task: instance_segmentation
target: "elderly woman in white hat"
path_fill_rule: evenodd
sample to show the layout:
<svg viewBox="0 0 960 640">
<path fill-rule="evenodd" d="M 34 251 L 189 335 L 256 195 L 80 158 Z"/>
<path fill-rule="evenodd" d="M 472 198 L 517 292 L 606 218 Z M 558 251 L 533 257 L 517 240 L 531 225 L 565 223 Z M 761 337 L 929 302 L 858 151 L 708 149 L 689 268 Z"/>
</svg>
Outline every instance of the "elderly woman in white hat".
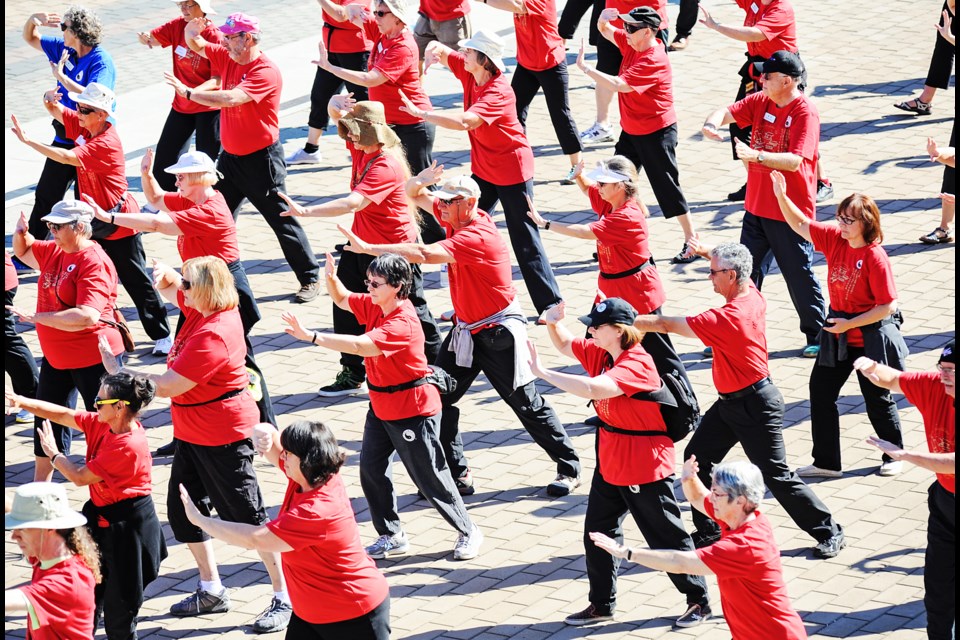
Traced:
<svg viewBox="0 0 960 640">
<path fill-rule="evenodd" d="M 44 93 L 44 105 L 51 116 L 63 125 L 70 139 L 83 138 L 84 143 L 71 149 L 65 149 L 32 141 L 25 134 L 15 116 L 11 116 L 13 131 L 20 141 L 51 160 L 77 168 L 77 191 L 80 196 L 110 212 L 139 212 L 140 206 L 129 191 L 125 171 L 125 158 L 121 140 L 116 128 L 109 119 L 113 114 L 114 93 L 103 84 L 92 82 L 79 93 L 68 93 L 77 106 L 76 111 L 60 104 L 60 94 L 53 90 Z M 145 331 L 155 342 L 154 355 L 166 355 L 172 345 L 166 310 L 153 286 L 146 267 L 146 257 L 140 235 L 134 231 L 94 220 L 92 228 L 93 236 L 116 267 L 121 282 L 134 302 Z"/>
<path fill-rule="evenodd" d="M 28 636 L 56 638 L 63 640 L 90 640 L 94 633 L 94 590 L 101 577 L 98 550 L 85 526 L 87 518 L 70 508 L 64 485 L 47 482 L 33 482 L 18 487 L 5 516 L 5 529 L 13 531 L 12 538 L 33 568 L 30 584 L 5 591 L 5 615 L 26 614 Z"/>
<path fill-rule="evenodd" d="M 497 35 L 478 30 L 472 38 L 460 42 L 461 52 L 456 52 L 437 41 L 428 44 L 424 60 L 425 69 L 438 61 L 448 67 L 460 81 L 464 90 L 464 111 L 426 111 L 408 100 L 404 107 L 405 111 L 444 128 L 467 132 L 470 140 L 472 178 L 479 184 L 481 192 L 477 207 L 489 213 L 499 200 L 502 205 L 513 249 L 530 296 L 539 314 L 561 301 L 561 294 L 536 226 L 527 217 L 527 198 L 533 195 L 534 158 L 533 153 L 517 115 L 515 94 L 503 74 L 505 67 L 502 58 L 503 42 Z"/>
<path fill-rule="evenodd" d="M 192 90 L 218 89 L 220 85 L 220 78 L 212 72 L 210 61 L 190 49 L 184 35 L 184 30 L 190 21 L 197 18 L 205 19 L 208 15 L 215 14 L 211 0 L 173 0 L 180 12 L 180 16 L 148 32 L 138 32 L 139 43 L 151 47 L 171 48 L 173 70 L 164 76 L 171 76 Z M 196 149 L 216 159 L 220 151 L 219 128 L 220 110 L 191 101 L 175 92 L 172 105 L 157 144 L 157 168 L 173 165 L 181 151 L 189 144 L 191 136 L 196 135 Z M 201 35 L 208 43 L 221 44 L 222 33 L 208 20 Z M 153 175 L 165 191 L 172 191 L 176 189 L 173 176 L 158 169 Z"/>
<path fill-rule="evenodd" d="M 349 96 L 339 95 L 330 100 L 329 114 L 338 125 L 338 131 L 352 157 L 353 166 L 349 195 L 317 205 L 305 208 L 281 193 L 290 206 L 288 215 L 315 217 L 333 217 L 353 212 L 354 216 L 351 231 L 364 241 L 376 244 L 398 244 L 418 241 L 417 212 L 406 196 L 405 183 L 411 176 L 399 138 L 386 121 L 384 104 L 371 101 L 354 102 Z M 424 297 L 422 272 L 419 265 L 412 265 L 412 287 L 409 298 L 419 317 L 425 335 L 425 351 L 429 362 L 434 362 L 438 354 L 441 341 L 439 330 Z M 342 353 L 341 358 L 342 369 L 334 382 L 321 388 L 320 395 L 333 396 L 354 394 L 362 391 L 365 372 L 363 358 L 353 353 Z M 338 266 L 337 275 L 350 292 L 367 293 L 367 270 L 374 257 L 345 251 Z M 334 305 L 333 328 L 337 334 L 362 335 L 365 330 L 353 314 Z"/>
</svg>

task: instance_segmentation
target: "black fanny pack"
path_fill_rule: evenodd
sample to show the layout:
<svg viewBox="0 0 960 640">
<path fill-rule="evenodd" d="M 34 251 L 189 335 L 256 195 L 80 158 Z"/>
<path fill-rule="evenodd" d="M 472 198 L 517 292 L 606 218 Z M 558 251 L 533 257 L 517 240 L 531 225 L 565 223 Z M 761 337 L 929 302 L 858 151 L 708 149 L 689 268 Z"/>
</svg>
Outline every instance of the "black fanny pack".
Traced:
<svg viewBox="0 0 960 640">
<path fill-rule="evenodd" d="M 621 279 L 638 273 L 649 266 L 655 264 L 652 257 L 637 267 L 622 272 L 614 273 L 606 273 L 601 271 L 599 274 L 602 279 Z"/>
<path fill-rule="evenodd" d="M 424 377 L 396 385 L 392 385 L 383 387 L 372 384 L 368 380 L 367 385 L 370 390 L 382 393 L 396 393 L 429 384 L 435 385 L 441 395 L 445 395 L 456 390 L 457 384 L 456 380 L 443 369 L 429 364 L 430 372 Z"/>
<path fill-rule="evenodd" d="M 247 390 L 247 386 L 242 388 L 229 391 L 213 399 L 197 403 L 184 404 L 171 401 L 171 405 L 179 407 L 193 407 L 202 406 L 225 400 L 239 395 Z"/>
</svg>

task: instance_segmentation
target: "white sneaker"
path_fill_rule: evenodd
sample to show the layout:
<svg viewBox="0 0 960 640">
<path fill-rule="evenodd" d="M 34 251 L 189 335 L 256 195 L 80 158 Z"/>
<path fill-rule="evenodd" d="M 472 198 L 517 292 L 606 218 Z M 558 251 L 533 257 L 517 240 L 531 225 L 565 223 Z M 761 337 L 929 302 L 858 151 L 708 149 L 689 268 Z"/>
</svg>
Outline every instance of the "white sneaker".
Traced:
<svg viewBox="0 0 960 640">
<path fill-rule="evenodd" d="M 607 142 L 612 142 L 613 138 L 612 131 L 610 127 L 595 122 L 590 128 L 580 134 L 580 138 L 582 143 Z"/>
<path fill-rule="evenodd" d="M 320 152 L 318 151 L 311 153 L 306 152 L 303 148 L 300 148 L 292 154 L 286 157 L 285 161 L 287 165 L 310 164 L 317 164 L 321 162 L 322 156 Z"/>
<path fill-rule="evenodd" d="M 476 558 L 479 554 L 480 547 L 484 541 L 484 537 L 478 526 L 474 523 L 473 528 L 469 534 L 460 534 L 455 546 L 453 556 L 454 560 L 468 560 Z"/>
<path fill-rule="evenodd" d="M 878 475 L 888 477 L 897 475 L 902 472 L 903 463 L 899 460 L 891 460 L 889 461 L 883 461 L 878 471 Z"/>
<path fill-rule="evenodd" d="M 143 213 L 153 214 L 157 214 L 161 211 L 148 202 L 142 206 L 140 212 Z"/>
<path fill-rule="evenodd" d="M 166 337 L 160 339 L 155 342 L 152 355 L 157 356 L 164 356 L 169 354 L 173 344 L 173 339 L 170 337 Z"/>
<path fill-rule="evenodd" d="M 373 559 L 383 559 L 389 556 L 405 554 L 409 551 L 409 543 L 403 531 L 395 535 L 382 535 L 373 543 L 365 548 L 367 555 Z"/>
<path fill-rule="evenodd" d="M 796 471 L 797 475 L 801 477 L 824 478 L 841 478 L 843 474 L 841 471 L 821 468 L 814 465 L 807 465 L 797 468 Z"/>
</svg>

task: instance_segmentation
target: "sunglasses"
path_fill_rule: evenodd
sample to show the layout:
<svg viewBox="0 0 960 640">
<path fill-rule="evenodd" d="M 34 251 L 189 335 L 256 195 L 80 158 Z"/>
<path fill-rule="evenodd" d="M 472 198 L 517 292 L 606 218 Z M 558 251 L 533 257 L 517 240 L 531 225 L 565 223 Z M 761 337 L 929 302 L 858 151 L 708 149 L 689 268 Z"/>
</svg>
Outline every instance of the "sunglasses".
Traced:
<svg viewBox="0 0 960 640">
<path fill-rule="evenodd" d="M 180 288 L 185 291 L 191 290 L 192 286 L 192 282 L 186 279 L 182 279 L 181 281 Z"/>
<path fill-rule="evenodd" d="M 63 227 L 72 226 L 76 223 L 53 223 L 47 222 L 46 225 L 49 230 L 56 232 L 60 231 Z"/>
<path fill-rule="evenodd" d="M 855 218 L 846 216 L 837 214 L 836 219 L 839 223 L 848 226 L 852 225 L 859 219 Z"/>
<path fill-rule="evenodd" d="M 450 199 L 442 199 L 438 198 L 437 200 L 438 206 L 443 207 L 448 207 L 456 203 L 464 201 L 466 197 L 458 197 Z"/>
<path fill-rule="evenodd" d="M 385 282 L 377 282 L 366 278 L 363 282 L 365 286 L 370 289 L 375 289 L 388 284 Z"/>
<path fill-rule="evenodd" d="M 93 114 L 96 110 L 92 108 L 81 106 L 78 105 L 77 110 L 80 114 L 84 115 L 88 115 Z"/>
<path fill-rule="evenodd" d="M 652 28 L 648 25 L 636 24 L 624 23 L 624 29 L 626 33 L 631 34 L 638 32 L 643 29 Z"/>
<path fill-rule="evenodd" d="M 125 400 L 119 399 L 101 399 L 100 397 L 96 397 L 94 401 L 94 405 L 98 407 L 110 405 L 114 405 L 120 403 L 130 406 L 130 402 Z"/>
<path fill-rule="evenodd" d="M 64 23 L 60 23 L 60 25 L 61 31 L 72 30 L 72 25 Z"/>
<path fill-rule="evenodd" d="M 388 10 L 377 10 L 372 12 L 374 16 L 375 16 L 379 18 L 383 18 L 384 16 L 392 14 L 392 12 Z"/>
</svg>

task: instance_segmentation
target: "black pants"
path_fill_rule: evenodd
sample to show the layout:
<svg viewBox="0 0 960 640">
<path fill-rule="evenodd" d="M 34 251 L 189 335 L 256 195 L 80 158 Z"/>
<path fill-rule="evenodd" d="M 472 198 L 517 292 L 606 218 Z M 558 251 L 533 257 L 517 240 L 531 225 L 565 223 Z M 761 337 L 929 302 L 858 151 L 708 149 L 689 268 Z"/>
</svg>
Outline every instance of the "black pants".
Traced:
<svg viewBox="0 0 960 640">
<path fill-rule="evenodd" d="M 837 471 L 842 470 L 839 411 L 837 405 L 841 389 L 853 371 L 853 363 L 856 358 L 864 355 L 863 347 L 848 347 L 848 359 L 837 363 L 832 367 L 819 365 L 819 361 L 814 365 L 809 382 L 811 424 L 813 443 L 813 464 L 818 467 Z M 856 374 L 864 400 L 868 417 L 877 435 L 899 447 L 903 447 L 903 441 L 899 414 L 891 392 L 875 385 L 858 371 Z M 890 457 L 884 454 L 883 461 L 890 461 Z"/>
<path fill-rule="evenodd" d="M 679 169 L 676 158 L 676 149 L 678 142 L 678 131 L 675 123 L 653 133 L 642 135 L 633 135 L 622 131 L 615 148 L 615 154 L 623 155 L 632 161 L 639 171 L 643 171 L 647 177 L 659 206 L 665 218 L 671 218 L 689 213 L 689 208 L 679 184 Z"/>
<path fill-rule="evenodd" d="M 349 620 L 321 624 L 309 623 L 300 618 L 294 610 L 286 631 L 285 640 L 389 640 L 391 631 L 390 622 L 390 600 L 389 595 L 382 603 L 368 613 Z"/>
<path fill-rule="evenodd" d="M 17 332 L 16 327 L 16 316 L 5 308 L 4 370 L 10 376 L 12 389 L 14 393 L 30 398 L 36 398 L 39 371 L 34 357 L 27 344 Z M 17 286 L 5 291 L 5 306 L 12 306 L 18 288 Z"/>
<path fill-rule="evenodd" d="M 768 488 L 797 526 L 819 542 L 830 538 L 841 530 L 827 507 L 787 464 L 785 447 L 782 435 L 784 407 L 783 396 L 775 385 L 770 384 L 747 396 L 728 400 L 719 399 L 704 415 L 699 427 L 692 436 L 683 454 L 684 461 L 694 454 L 699 464 L 699 478 L 707 487 L 711 487 L 711 473 L 714 466 L 722 461 L 728 453 L 737 443 L 741 444 L 748 459 L 759 468 Z M 693 510 L 693 520 L 696 528 L 702 535 L 719 534 L 719 528 L 715 521 L 697 510 Z"/>
<path fill-rule="evenodd" d="M 622 523 L 628 513 L 632 515 L 650 549 L 693 551 L 695 546 L 684 528 L 673 488 L 673 477 L 641 485 L 617 486 L 605 482 L 598 469 L 594 473 L 588 500 L 583 537 L 589 586 L 589 600 L 601 614 L 614 612 L 616 604 L 616 578 L 620 560 L 597 546 L 589 537 L 589 532 L 600 532 L 623 543 Z M 704 577 L 684 574 L 667 573 L 677 590 L 685 595 L 688 604 L 707 604 L 709 599 Z"/>
<path fill-rule="evenodd" d="M 114 240 L 101 239 L 97 240 L 116 268 L 119 280 L 135 304 L 143 329 L 153 341 L 171 336 L 166 307 L 152 283 L 152 279 L 147 270 L 146 257 L 141 234 L 137 233 L 131 236 Z"/>
<path fill-rule="evenodd" d="M 675 25 L 677 39 L 683 38 L 687 38 L 691 35 L 694 28 L 697 23 L 699 15 L 699 0 L 680 0 L 679 11 Z"/>
<path fill-rule="evenodd" d="M 391 127 L 403 145 L 412 174 L 416 175 L 433 163 L 432 153 L 436 132 L 436 126 L 426 122 L 412 124 L 395 124 Z M 433 213 L 421 210 L 419 224 L 421 239 L 426 245 L 445 239 L 445 233 Z"/>
<path fill-rule="evenodd" d="M 155 162 L 153 175 L 164 191 L 176 192 L 175 175 L 165 171 L 166 168 L 175 164 L 181 155 L 189 149 L 191 137 L 196 134 L 196 150 L 207 154 L 211 159 L 216 160 L 221 149 L 219 131 L 220 110 L 197 113 L 180 113 L 171 108 L 156 146 Z"/>
<path fill-rule="evenodd" d="M 527 215 L 528 207 L 525 196 L 533 197 L 533 179 L 511 185 L 496 185 L 473 174 L 473 179 L 479 184 L 481 192 L 477 207 L 491 214 L 498 201 L 502 206 L 512 247 L 529 294 L 538 314 L 560 302 L 562 297 L 538 230 Z"/>
<path fill-rule="evenodd" d="M 424 294 L 422 273 L 418 264 L 412 264 L 413 284 L 409 297 L 419 317 L 425 338 L 424 350 L 428 362 L 435 362 L 441 341 L 439 329 L 427 305 Z M 366 277 L 367 269 L 374 259 L 372 256 L 344 251 L 337 266 L 337 276 L 349 291 L 357 293 L 366 293 L 367 289 L 363 282 Z M 363 334 L 365 330 L 353 313 L 341 309 L 334 304 L 333 311 L 333 328 L 335 333 L 358 336 Z M 365 375 L 365 368 L 362 357 L 355 354 L 341 353 L 340 364 L 358 377 Z"/>
<path fill-rule="evenodd" d="M 932 640 L 954 640 L 956 602 L 955 587 L 956 576 L 955 567 L 956 546 L 955 525 L 956 512 L 955 494 L 950 493 L 937 481 L 929 488 L 928 497 L 929 514 L 924 570 L 924 603 L 927 615 L 927 627 L 928 637 Z"/>
<path fill-rule="evenodd" d="M 35 190 L 35 201 L 30 215 L 28 224 L 30 233 L 37 239 L 45 239 L 48 234 L 47 224 L 40 219 L 50 212 L 54 204 L 62 200 L 71 183 L 74 183 L 74 198 L 79 198 L 76 188 L 77 171 L 75 166 L 60 163 L 48 158 L 45 162 Z M 58 137 L 66 139 L 63 125 L 54 120 L 53 127 Z M 55 140 L 50 145 L 62 149 L 71 149 L 75 146 L 73 142 L 62 143 Z"/>
<path fill-rule="evenodd" d="M 286 192 L 285 180 L 286 174 L 282 145 L 279 140 L 268 147 L 243 156 L 234 155 L 224 151 L 220 154 L 217 166 L 224 178 L 215 186 L 223 195 L 236 221 L 240 206 L 245 198 L 250 201 L 275 233 L 285 258 L 302 286 L 319 281 L 319 264 L 311 248 L 305 231 L 296 218 L 280 216 L 289 207 L 279 198 L 278 191 Z"/>
<path fill-rule="evenodd" d="M 78 392 L 86 410 L 95 412 L 94 400 L 99 390 L 101 377 L 107 373 L 102 363 L 87 367 L 72 369 L 56 369 L 46 358 L 41 362 L 36 395 L 36 399 L 62 406 L 72 406 Z M 69 454 L 72 440 L 72 429 L 52 422 L 53 435 L 59 450 L 65 454 Z M 33 436 L 34 446 L 34 455 L 38 457 L 47 457 L 40 445 L 37 430 L 41 428 L 43 420 L 35 416 L 35 428 Z"/>
<path fill-rule="evenodd" d="M 956 173 L 955 168 L 948 165 L 944 165 L 943 178 L 942 177 L 941 192 L 944 193 L 955 194 L 956 188 Z M 949 146 L 956 148 L 956 119 L 954 119 L 954 123 L 952 129 L 950 139 Z"/>
<path fill-rule="evenodd" d="M 924 85 L 941 89 L 948 89 L 949 81 L 952 74 L 956 47 L 948 42 L 937 33 L 936 40 L 927 76 Z M 949 12 L 948 3 L 945 1 L 937 23 L 943 24 L 942 13 L 943 9 Z M 951 26 L 951 32 L 956 36 L 956 18 L 954 15 Z"/>
<path fill-rule="evenodd" d="M 511 333 L 501 325 L 484 329 L 473 335 L 473 364 L 470 368 L 457 365 L 455 354 L 447 349 L 451 341 L 452 331 L 447 335 L 435 364 L 457 379 L 457 389 L 442 396 L 443 408 L 440 424 L 440 442 L 454 478 L 462 477 L 467 471 L 468 467 L 459 430 L 460 409 L 455 405 L 466 393 L 481 370 L 501 398 L 513 411 L 527 432 L 557 465 L 557 473 L 572 477 L 579 477 L 581 468 L 578 455 L 555 410 L 538 392 L 534 380 L 519 388 L 513 389 L 515 341 Z"/>
<path fill-rule="evenodd" d="M 580 22 L 587 11 L 591 12 L 589 27 L 589 41 L 590 45 L 596 45 L 599 37 L 597 26 L 600 11 L 604 8 L 605 0 L 569 0 L 564 7 L 558 22 L 558 30 L 560 37 L 566 40 L 572 39 Z"/>
<path fill-rule="evenodd" d="M 753 270 L 750 276 L 759 291 L 762 287 L 764 278 L 775 258 L 784 279 L 787 289 L 800 320 L 800 330 L 806 337 L 807 345 L 816 345 L 825 317 L 825 305 L 820 283 L 812 268 L 813 245 L 796 234 L 786 222 L 757 216 L 749 212 L 744 213 L 740 242 L 748 248 L 753 258 Z"/>
<path fill-rule="evenodd" d="M 311 106 L 308 119 L 308 126 L 315 129 L 325 129 L 329 124 L 328 104 L 331 98 L 338 93 L 346 86 L 347 91 L 353 93 L 353 99 L 357 101 L 364 101 L 368 99 L 368 92 L 366 87 L 346 82 L 335 75 L 318 67 L 315 76 L 311 91 Z M 354 71 L 366 71 L 369 52 L 363 51 L 352 53 L 328 53 L 331 64 Z"/>
<path fill-rule="evenodd" d="M 511 85 L 516 95 L 516 103 L 518 119 L 525 129 L 530 104 L 538 90 L 542 88 L 553 127 L 562 151 L 566 156 L 582 151 L 583 147 L 579 137 L 579 132 L 570 111 L 568 91 L 568 73 L 566 60 L 556 66 L 542 71 L 532 71 L 518 64 L 515 69 Z"/>
</svg>

